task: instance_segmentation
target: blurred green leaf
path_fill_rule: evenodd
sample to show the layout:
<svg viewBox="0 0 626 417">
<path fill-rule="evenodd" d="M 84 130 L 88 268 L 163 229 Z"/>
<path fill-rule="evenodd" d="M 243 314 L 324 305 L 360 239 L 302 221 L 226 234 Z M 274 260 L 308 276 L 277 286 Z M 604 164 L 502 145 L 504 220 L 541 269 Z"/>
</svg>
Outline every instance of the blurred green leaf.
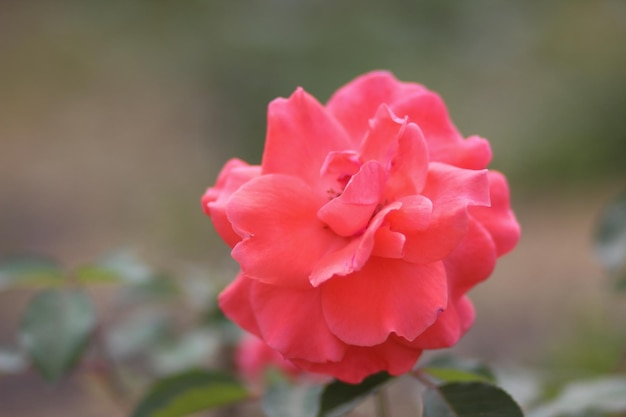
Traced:
<svg viewBox="0 0 626 417">
<path fill-rule="evenodd" d="M 164 275 L 155 275 L 148 280 L 132 286 L 127 286 L 123 295 L 126 301 L 134 303 L 144 301 L 166 301 L 176 297 L 181 293 L 180 288 L 174 280 Z"/>
<path fill-rule="evenodd" d="M 5 374 L 13 374 L 21 372 L 25 370 L 28 366 L 28 361 L 23 352 L 17 349 L 2 348 L 0 351 L 0 375 Z"/>
<path fill-rule="evenodd" d="M 512 398 L 503 390 L 491 384 L 480 382 L 453 382 L 433 388 L 428 388 L 424 395 L 424 417 L 523 417 L 522 411 Z"/>
<path fill-rule="evenodd" d="M 37 293 L 30 302 L 23 317 L 21 325 L 21 339 L 25 348 L 36 367 L 47 380 L 57 380 L 71 369 L 80 357 L 96 324 L 95 310 L 90 300 L 83 292 L 76 290 L 62 291 L 54 290 Z"/>
<path fill-rule="evenodd" d="M 154 274 L 153 270 L 149 266 L 139 259 L 133 251 L 128 249 L 119 249 L 106 255 L 95 263 L 81 268 L 77 271 L 81 279 L 86 282 L 90 280 L 118 280 L 125 283 L 133 285 L 139 285 L 150 281 Z"/>
<path fill-rule="evenodd" d="M 205 329 L 198 329 L 187 333 L 177 340 L 161 344 L 151 351 L 150 356 L 151 365 L 156 372 L 161 375 L 170 374 L 201 365 L 211 359 L 218 351 L 221 345 L 220 336 L 218 332 Z"/>
<path fill-rule="evenodd" d="M 265 393 L 262 399 L 262 406 L 263 410 L 268 417 L 291 417 L 295 416 L 302 417 L 317 417 L 320 406 L 320 397 L 324 386 L 316 385 L 293 385 L 284 380 L 280 380 L 271 384 Z"/>
<path fill-rule="evenodd" d="M 595 251 L 599 260 L 608 271 L 618 277 L 617 288 L 626 288 L 626 245 L 626 191 L 616 197 L 604 210 L 598 221 L 595 232 Z"/>
<path fill-rule="evenodd" d="M 108 268 L 95 265 L 87 265 L 78 268 L 74 273 L 74 277 L 76 281 L 83 284 L 106 283 L 117 283 L 122 281 L 121 276 L 115 271 Z"/>
<path fill-rule="evenodd" d="M 50 259 L 33 255 L 23 255 L 6 258 L 0 260 L 0 290 L 14 286 L 42 287 L 59 286 L 65 282 L 65 277 L 61 267 L 54 261 Z"/>
<path fill-rule="evenodd" d="M 141 311 L 141 312 L 130 316 L 126 316 L 124 320 L 109 328 L 105 336 L 105 342 L 107 350 L 112 357 L 119 359 L 128 358 L 138 354 L 143 354 L 150 348 L 155 348 L 158 342 L 165 338 L 169 330 L 169 324 L 167 318 L 161 313 L 150 311 Z"/>
<path fill-rule="evenodd" d="M 596 412 L 617 413 L 626 411 L 626 377 L 622 376 L 616 376 L 584 381 L 580 381 L 569 384 L 562 391 L 552 402 L 543 405 L 530 412 L 529 417 L 555 417 L 569 415 L 584 412 Z"/>
<path fill-rule="evenodd" d="M 247 398 L 248 394 L 241 384 L 229 376 L 219 373 L 200 370 L 193 370 L 163 379 L 155 383 L 133 412 L 132 417 L 181 417 L 197 412 L 239 402 Z"/>
<path fill-rule="evenodd" d="M 382 372 L 367 378 L 359 384 L 349 384 L 339 381 L 335 381 L 327 385 L 324 389 L 321 398 L 321 403 L 318 417 L 337 417 L 345 414 L 354 408 L 370 394 L 392 379 L 393 377 L 386 373 Z"/>
<path fill-rule="evenodd" d="M 442 382 L 454 382 L 473 381 L 494 382 L 495 378 L 493 373 L 489 367 L 483 363 L 477 360 L 467 359 L 446 355 L 435 358 L 424 365 L 420 370 Z"/>
</svg>

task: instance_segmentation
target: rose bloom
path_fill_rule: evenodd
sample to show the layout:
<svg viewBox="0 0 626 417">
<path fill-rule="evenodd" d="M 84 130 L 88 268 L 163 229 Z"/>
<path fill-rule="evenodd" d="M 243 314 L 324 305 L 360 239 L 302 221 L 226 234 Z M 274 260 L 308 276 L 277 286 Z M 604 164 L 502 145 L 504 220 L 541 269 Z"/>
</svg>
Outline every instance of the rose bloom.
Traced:
<svg viewBox="0 0 626 417">
<path fill-rule="evenodd" d="M 508 184 L 502 174 L 485 169 L 492 156 L 488 141 L 475 135 L 464 139 L 452 123 L 441 97 L 418 84 L 400 82 L 387 72 L 376 71 L 363 75 L 338 90 L 324 106 L 299 87 L 288 99 L 278 98 L 270 103 L 265 149 L 260 167 L 233 158 L 223 168 L 214 187 L 207 189 L 201 203 L 221 237 L 232 247 L 232 255 L 242 269 L 234 281 L 220 294 L 219 303 L 226 315 L 300 368 L 333 376 L 348 383 L 357 383 L 369 375 L 383 370 L 395 376 L 410 371 L 424 349 L 446 348 L 455 344 L 474 322 L 474 308 L 465 293 L 492 273 L 497 258 L 514 248 L 519 238 L 519 226 L 510 208 Z"/>
</svg>

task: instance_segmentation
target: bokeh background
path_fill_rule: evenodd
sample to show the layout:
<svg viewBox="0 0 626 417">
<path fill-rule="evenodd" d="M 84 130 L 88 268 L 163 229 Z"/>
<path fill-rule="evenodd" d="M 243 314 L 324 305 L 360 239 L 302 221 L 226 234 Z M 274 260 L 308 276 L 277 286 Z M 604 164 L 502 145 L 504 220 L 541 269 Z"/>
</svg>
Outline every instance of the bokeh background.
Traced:
<svg viewBox="0 0 626 417">
<path fill-rule="evenodd" d="M 277 96 L 288 96 L 299 85 L 324 102 L 337 87 L 372 69 L 391 69 L 401 80 L 421 82 L 442 95 L 456 124 L 465 135 L 479 134 L 490 139 L 494 152 L 493 168 L 503 171 L 511 181 L 514 205 L 524 233 L 518 249 L 501 261 L 493 278 L 473 292 L 478 311 L 478 322 L 458 348 L 461 353 L 493 361 L 532 366 L 585 363 L 601 367 L 610 362 L 624 299 L 609 292 L 610 283 L 592 257 L 590 240 L 594 224 L 604 204 L 626 185 L 626 6 L 623 0 L 495 2 L 490 0 L 425 2 L 400 0 L 382 2 L 370 0 L 160 1 L 0 1 L 0 256 L 30 251 L 56 257 L 70 267 L 87 262 L 115 247 L 130 244 L 161 265 L 190 264 L 227 276 L 236 268 L 199 207 L 199 199 L 229 157 L 237 156 L 255 164 L 261 160 L 267 103 Z M 96 402 L 76 382 L 49 387 L 32 377 L 0 377 L 0 416 L 111 416 L 111 409 Z M 12 291 L 0 293 L 0 344 L 10 342 L 28 294 Z"/>
</svg>

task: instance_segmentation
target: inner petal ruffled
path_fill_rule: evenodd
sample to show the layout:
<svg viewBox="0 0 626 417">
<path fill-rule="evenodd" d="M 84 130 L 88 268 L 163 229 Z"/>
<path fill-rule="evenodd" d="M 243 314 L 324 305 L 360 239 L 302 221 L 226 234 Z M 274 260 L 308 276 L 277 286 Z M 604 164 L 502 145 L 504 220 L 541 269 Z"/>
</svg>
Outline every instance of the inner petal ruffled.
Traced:
<svg viewBox="0 0 626 417">
<path fill-rule="evenodd" d="M 376 210 L 379 211 L 387 175 L 385 170 L 381 164 L 375 161 L 369 161 L 362 165 L 359 171 L 351 177 L 342 193 L 321 207 L 317 214 L 319 219 L 329 226 L 336 234 L 346 237 L 353 236 L 364 232 Z"/>
</svg>

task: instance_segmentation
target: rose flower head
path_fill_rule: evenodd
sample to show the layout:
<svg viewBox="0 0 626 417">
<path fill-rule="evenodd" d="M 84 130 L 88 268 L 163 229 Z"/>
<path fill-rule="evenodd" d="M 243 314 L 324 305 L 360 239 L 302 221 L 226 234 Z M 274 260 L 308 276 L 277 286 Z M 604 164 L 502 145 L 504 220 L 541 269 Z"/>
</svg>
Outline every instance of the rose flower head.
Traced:
<svg viewBox="0 0 626 417">
<path fill-rule="evenodd" d="M 219 304 L 226 315 L 303 370 L 330 375 L 350 383 L 358 383 L 367 376 L 382 371 L 398 376 L 411 370 L 424 349 L 446 348 L 455 344 L 474 322 L 474 308 L 465 293 L 492 273 L 497 258 L 514 248 L 519 238 L 519 226 L 510 207 L 508 184 L 502 174 L 485 169 L 491 158 L 489 141 L 477 136 L 465 138 L 454 128 L 441 97 L 418 84 L 400 82 L 387 72 L 377 71 L 362 75 L 338 90 L 325 106 L 299 87 L 288 99 L 278 98 L 270 103 L 265 147 L 260 167 L 235 159 L 226 163 L 215 184 L 203 196 L 202 205 L 221 237 L 232 247 L 232 255 L 242 269 L 236 278 L 219 296 Z"/>
</svg>

